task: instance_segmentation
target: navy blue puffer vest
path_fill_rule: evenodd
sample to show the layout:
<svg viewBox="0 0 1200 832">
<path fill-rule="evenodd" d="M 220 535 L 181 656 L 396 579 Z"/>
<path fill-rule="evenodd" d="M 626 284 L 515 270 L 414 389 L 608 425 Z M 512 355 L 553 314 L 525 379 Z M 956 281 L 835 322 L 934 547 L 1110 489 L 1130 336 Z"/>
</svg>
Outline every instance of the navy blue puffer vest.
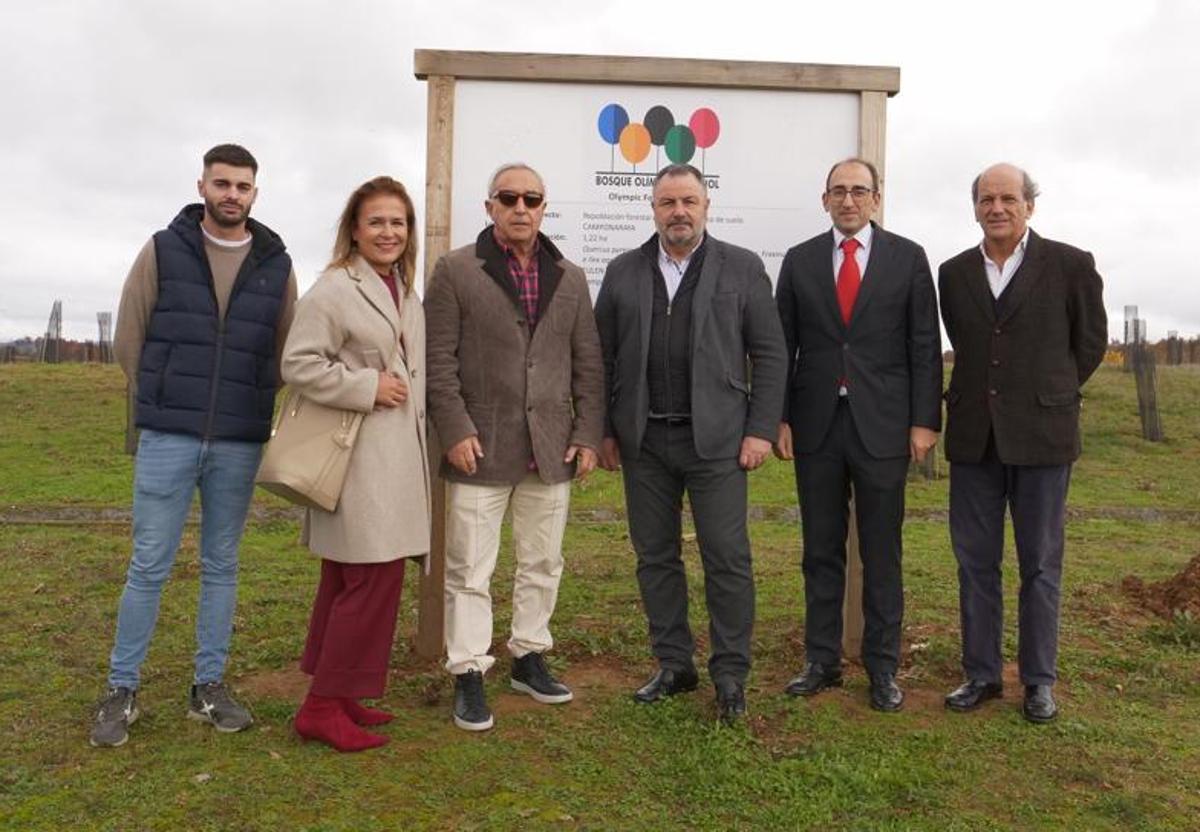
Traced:
<svg viewBox="0 0 1200 832">
<path fill-rule="evenodd" d="M 269 437 L 275 393 L 277 389 L 276 330 L 291 271 L 291 261 L 279 236 L 251 218 L 246 225 L 252 236 L 251 248 L 236 278 L 223 321 L 220 317 L 200 225 L 204 210 L 200 203 L 186 206 L 166 229 L 154 235 L 158 277 L 158 298 L 148 326 L 138 370 L 136 426 L 203 437 L 262 442 Z"/>
</svg>

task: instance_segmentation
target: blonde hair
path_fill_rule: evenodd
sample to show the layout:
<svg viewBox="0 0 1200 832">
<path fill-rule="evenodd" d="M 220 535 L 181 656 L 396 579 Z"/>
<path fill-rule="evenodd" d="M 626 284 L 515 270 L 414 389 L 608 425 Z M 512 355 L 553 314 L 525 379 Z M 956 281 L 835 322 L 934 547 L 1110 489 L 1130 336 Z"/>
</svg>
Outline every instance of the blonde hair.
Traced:
<svg viewBox="0 0 1200 832">
<path fill-rule="evenodd" d="M 339 220 L 329 268 L 346 267 L 357 254 L 357 248 L 352 235 L 362 203 L 373 196 L 386 195 L 398 197 L 404 204 L 409 237 L 400 260 L 405 295 L 411 293 L 415 278 L 417 251 L 417 231 L 414 204 L 402 183 L 392 177 L 384 175 L 373 178 L 359 186 L 350 196 Z"/>
</svg>

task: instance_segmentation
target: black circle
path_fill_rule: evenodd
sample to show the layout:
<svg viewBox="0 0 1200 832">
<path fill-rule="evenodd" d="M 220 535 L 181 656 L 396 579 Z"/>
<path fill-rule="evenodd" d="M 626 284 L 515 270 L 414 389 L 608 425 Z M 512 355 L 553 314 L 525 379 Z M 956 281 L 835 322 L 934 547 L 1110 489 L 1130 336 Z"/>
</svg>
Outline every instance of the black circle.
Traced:
<svg viewBox="0 0 1200 832">
<path fill-rule="evenodd" d="M 643 123 L 650 134 L 652 144 L 661 147 L 664 143 L 667 132 L 675 124 L 673 116 L 669 109 L 662 105 L 655 105 L 648 110 L 644 116 Z"/>
</svg>

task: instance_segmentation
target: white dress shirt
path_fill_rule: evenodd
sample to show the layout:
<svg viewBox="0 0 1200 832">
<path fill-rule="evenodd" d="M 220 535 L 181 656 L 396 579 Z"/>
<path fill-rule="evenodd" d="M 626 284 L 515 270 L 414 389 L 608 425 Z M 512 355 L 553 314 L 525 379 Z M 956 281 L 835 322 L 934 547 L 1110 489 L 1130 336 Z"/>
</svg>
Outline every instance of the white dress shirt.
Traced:
<svg viewBox="0 0 1200 832">
<path fill-rule="evenodd" d="M 699 242 L 688 253 L 682 260 L 676 260 L 665 250 L 660 237 L 658 263 L 659 269 L 664 279 L 668 296 L 668 302 L 672 302 L 690 263 L 692 257 L 703 241 L 705 237 L 702 235 Z"/>
<path fill-rule="evenodd" d="M 870 246 L 872 241 L 873 229 L 872 224 L 868 223 L 853 236 L 860 244 L 854 255 L 859 269 L 860 280 L 864 275 L 869 257 Z M 833 229 L 834 244 L 833 257 L 833 276 L 835 284 L 845 256 L 841 246 L 848 237 L 835 227 Z"/>
<path fill-rule="evenodd" d="M 988 283 L 994 298 L 998 298 L 1004 290 L 1023 261 L 1030 230 L 1027 227 L 1025 233 L 1014 251 L 1005 261 L 1002 267 L 990 259 L 987 253 L 984 241 L 980 245 L 980 250 L 983 256 Z"/>
</svg>

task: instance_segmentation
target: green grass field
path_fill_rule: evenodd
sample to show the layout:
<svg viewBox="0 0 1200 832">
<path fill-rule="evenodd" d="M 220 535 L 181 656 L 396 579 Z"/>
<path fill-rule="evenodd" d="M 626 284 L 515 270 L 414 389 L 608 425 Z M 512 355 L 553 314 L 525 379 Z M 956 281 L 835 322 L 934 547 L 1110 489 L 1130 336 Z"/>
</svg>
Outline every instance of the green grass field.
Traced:
<svg viewBox="0 0 1200 832">
<path fill-rule="evenodd" d="M 102 688 L 127 558 L 131 460 L 123 455 L 124 381 L 115 367 L 4 365 L 0 375 L 0 829 L 222 830 L 527 829 L 1195 830 L 1200 827 L 1200 624 L 1184 616 L 1168 622 L 1142 611 L 1120 588 L 1122 577 L 1166 580 L 1200 553 L 1200 372 L 1195 368 L 1159 368 L 1165 444 L 1141 441 L 1132 376 L 1105 367 L 1085 390 L 1084 455 L 1073 475 L 1063 607 L 1059 721 L 1046 727 L 1023 722 L 1015 667 L 1009 667 L 1005 699 L 968 715 L 945 713 L 940 700 L 958 681 L 957 583 L 944 516 L 947 480 L 911 480 L 905 537 L 906 620 L 901 684 L 909 695 L 903 713 L 883 716 L 868 709 L 862 669 L 850 666 L 846 688 L 804 702 L 786 698 L 781 688 L 802 662 L 803 611 L 797 527 L 786 518 L 795 501 L 791 467 L 774 460 L 752 478 L 752 529 L 759 604 L 745 727 L 717 727 L 710 687 L 652 708 L 635 705 L 627 695 L 652 669 L 616 476 L 597 475 L 575 493 L 551 664 L 577 692 L 569 706 L 548 707 L 508 692 L 505 650 L 512 563 L 507 543 L 495 581 L 497 667 L 487 682 L 498 725 L 484 736 L 468 735 L 450 723 L 451 684 L 439 667 L 414 656 L 416 581 L 407 585 L 386 705 L 398 714 L 385 749 L 345 756 L 295 738 L 288 722 L 306 683 L 296 669 L 318 565 L 297 543 L 297 527 L 279 500 L 263 498 L 244 539 L 239 607 L 228 678 L 255 712 L 258 724 L 246 733 L 223 736 L 184 718 L 198 584 L 195 529 L 189 529 L 164 597 L 158 630 L 143 672 L 142 717 L 121 749 L 95 750 L 87 745 L 90 715 Z M 693 624 L 703 651 L 707 626 L 695 546 L 688 554 Z M 1007 563 L 1009 625 L 1005 651 L 1015 655 L 1015 562 Z"/>
</svg>

